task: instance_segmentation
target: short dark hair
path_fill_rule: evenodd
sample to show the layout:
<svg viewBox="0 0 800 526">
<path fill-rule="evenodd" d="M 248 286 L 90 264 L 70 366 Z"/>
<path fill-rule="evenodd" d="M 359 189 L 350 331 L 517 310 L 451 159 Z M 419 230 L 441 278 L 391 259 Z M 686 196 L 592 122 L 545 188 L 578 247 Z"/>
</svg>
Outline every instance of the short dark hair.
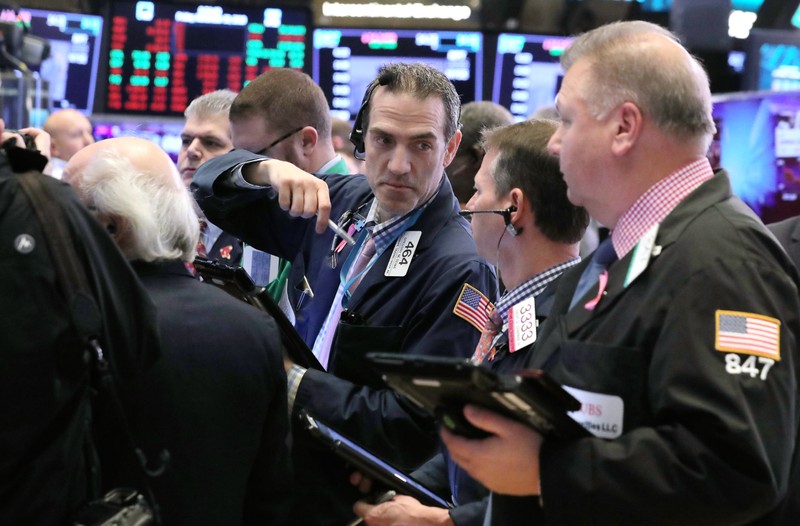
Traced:
<svg viewBox="0 0 800 526">
<path fill-rule="evenodd" d="M 271 129 L 277 133 L 283 133 L 300 126 L 310 126 L 316 129 L 320 137 L 328 139 L 331 135 L 331 118 L 327 100 L 321 89 L 307 74 L 288 68 L 275 68 L 262 73 L 241 90 L 232 103 L 229 116 L 231 122 L 254 115 L 260 115 L 269 122 Z"/>
<path fill-rule="evenodd" d="M 396 93 L 407 93 L 421 100 L 434 96 L 438 97 L 442 102 L 445 110 L 444 135 L 445 139 L 449 140 L 459 128 L 461 102 L 453 84 L 443 73 L 429 65 L 421 63 L 390 63 L 382 66 L 376 77 L 368 86 L 366 92 L 373 94 L 378 85 L 386 87 L 388 91 Z M 364 107 L 363 118 L 363 129 L 365 134 L 368 128 L 370 108 L 370 103 Z"/>
<path fill-rule="evenodd" d="M 567 187 L 559 168 L 559 159 L 548 152 L 547 144 L 559 125 L 556 121 L 534 119 L 485 131 L 482 143 L 486 151 L 495 150 L 499 152 L 492 167 L 498 196 L 505 194 L 515 188 L 520 188 L 532 206 L 535 217 L 535 226 L 551 241 L 563 243 L 576 243 L 581 240 L 590 219 L 585 209 L 574 205 L 567 199 Z"/>
</svg>

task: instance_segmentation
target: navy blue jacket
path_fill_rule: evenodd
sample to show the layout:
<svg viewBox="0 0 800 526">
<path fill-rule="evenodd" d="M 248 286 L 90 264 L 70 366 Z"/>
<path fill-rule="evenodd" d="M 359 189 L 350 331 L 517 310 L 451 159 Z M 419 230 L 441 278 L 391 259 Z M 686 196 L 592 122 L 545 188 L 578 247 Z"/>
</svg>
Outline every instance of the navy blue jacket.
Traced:
<svg viewBox="0 0 800 526">
<path fill-rule="evenodd" d="M 351 298 L 333 341 L 328 373 L 307 370 L 297 393 L 294 409 L 307 408 L 320 419 L 402 469 L 412 469 L 434 454 L 437 442 L 435 422 L 388 389 L 363 360 L 365 353 L 376 351 L 470 357 L 481 334 L 477 328 L 452 312 L 466 282 L 490 297 L 496 297 L 494 272 L 477 254 L 468 223 L 458 215 L 459 208 L 446 177 L 442 176 L 440 191 L 410 229 L 423 232 L 406 277 L 383 276 L 394 246 L 388 248 L 365 276 Z M 288 284 L 290 300 L 296 308 L 300 302 L 299 282 L 305 274 L 314 293 L 313 301 L 306 299 L 297 311 L 297 331 L 311 347 L 330 309 L 339 281 L 339 273 L 350 248 L 338 255 L 336 268 L 331 268 L 329 257 L 334 233 L 315 234 L 315 219 L 291 218 L 278 206 L 276 193 L 270 186 L 261 190 L 237 189 L 230 184 L 231 169 L 244 162 L 263 158 L 250 153 L 237 150 L 203 164 L 193 183 L 196 198 L 210 220 L 252 246 L 292 261 L 292 274 Z M 319 175 L 329 186 L 333 219 L 374 199 L 366 178 L 360 175 Z"/>
<path fill-rule="evenodd" d="M 440 495 L 452 494 L 452 498 L 459 504 L 448 511 L 455 526 L 482 526 L 489 499 L 489 491 L 451 460 L 445 449 L 427 462 L 412 474 L 416 480 Z M 493 360 L 484 362 L 486 366 L 499 373 L 511 374 L 523 368 L 532 348 L 527 347 L 515 353 L 509 353 L 507 347 L 499 351 Z M 549 313 L 560 277 L 550 283 L 536 298 L 536 313 L 540 326 Z M 455 484 L 457 491 L 451 490 Z"/>
</svg>

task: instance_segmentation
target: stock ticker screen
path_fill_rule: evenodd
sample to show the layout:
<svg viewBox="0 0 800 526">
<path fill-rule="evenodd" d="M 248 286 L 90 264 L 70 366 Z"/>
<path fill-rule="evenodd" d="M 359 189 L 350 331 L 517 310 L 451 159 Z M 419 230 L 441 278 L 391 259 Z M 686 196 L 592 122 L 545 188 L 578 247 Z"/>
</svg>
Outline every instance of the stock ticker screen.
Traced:
<svg viewBox="0 0 800 526">
<path fill-rule="evenodd" d="M 553 104 L 563 78 L 563 71 L 559 61 L 562 53 L 572 41 L 570 37 L 524 34 L 501 33 L 498 37 L 495 61 L 494 83 L 492 101 L 509 109 L 517 121 L 526 119 L 539 108 Z"/>
<path fill-rule="evenodd" d="M 423 62 L 443 72 L 453 83 L 463 103 L 483 99 L 483 35 L 479 32 L 431 30 L 330 28 L 321 28 L 314 31 L 313 44 L 313 78 L 320 86 L 326 95 L 333 115 L 344 120 L 352 121 L 359 110 L 366 88 L 383 64 L 395 62 Z"/>
<path fill-rule="evenodd" d="M 269 68 L 286 67 L 301 70 L 306 69 L 306 44 L 311 15 L 309 10 L 302 8 L 286 8 L 177 4 L 146 1 L 113 1 L 110 5 L 107 97 L 105 101 L 105 112 L 111 113 L 181 115 L 188 104 L 199 95 L 225 88 L 238 92 L 245 84 Z"/>
</svg>

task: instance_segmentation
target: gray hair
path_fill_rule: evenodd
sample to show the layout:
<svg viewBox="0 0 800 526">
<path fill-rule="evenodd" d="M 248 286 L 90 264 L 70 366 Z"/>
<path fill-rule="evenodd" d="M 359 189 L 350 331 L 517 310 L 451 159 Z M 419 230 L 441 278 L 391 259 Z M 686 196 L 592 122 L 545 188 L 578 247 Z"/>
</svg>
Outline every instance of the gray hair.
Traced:
<svg viewBox="0 0 800 526">
<path fill-rule="evenodd" d="M 463 105 L 461 112 L 461 122 L 462 138 L 459 152 L 464 148 L 472 148 L 480 146 L 484 130 L 514 123 L 514 118 L 510 111 L 504 107 L 496 103 L 488 101 L 474 101 Z"/>
<path fill-rule="evenodd" d="M 85 197 L 87 205 L 100 213 L 121 218 L 128 224 L 126 246 L 121 248 L 129 260 L 153 261 L 174 259 L 193 260 L 199 233 L 199 224 L 192 197 L 176 172 L 168 174 L 154 173 L 140 170 L 117 149 L 111 148 L 98 153 L 85 167 L 78 182 L 79 191 Z"/>
<path fill-rule="evenodd" d="M 584 94 L 590 110 L 598 119 L 625 100 L 632 102 L 661 129 L 683 139 L 698 139 L 707 146 L 715 130 L 711 112 L 711 99 L 708 76 L 698 60 L 686 52 L 686 60 L 660 60 L 651 53 L 642 52 L 652 48 L 643 47 L 651 36 L 659 35 L 680 45 L 679 37 L 659 26 L 645 21 L 627 21 L 607 24 L 579 36 L 560 58 L 565 72 L 580 59 L 590 60 L 591 81 L 586 84 L 591 90 L 591 96 Z"/>
<path fill-rule="evenodd" d="M 444 132 L 445 139 L 449 140 L 459 128 L 459 123 L 461 104 L 460 98 L 452 82 L 441 72 L 435 68 L 423 63 L 390 63 L 382 66 L 377 75 L 367 88 L 367 93 L 373 93 L 378 85 L 386 87 L 389 92 L 409 94 L 420 100 L 433 96 L 437 97 L 442 101 L 445 113 Z M 365 134 L 368 126 L 370 108 L 368 103 L 364 109 L 363 120 L 363 127 Z"/>
<path fill-rule="evenodd" d="M 212 115 L 223 114 L 227 117 L 231 106 L 237 94 L 229 89 L 223 89 L 207 93 L 196 98 L 188 105 L 184 112 L 184 116 L 187 118 L 194 116 L 199 117 L 204 117 Z"/>
</svg>

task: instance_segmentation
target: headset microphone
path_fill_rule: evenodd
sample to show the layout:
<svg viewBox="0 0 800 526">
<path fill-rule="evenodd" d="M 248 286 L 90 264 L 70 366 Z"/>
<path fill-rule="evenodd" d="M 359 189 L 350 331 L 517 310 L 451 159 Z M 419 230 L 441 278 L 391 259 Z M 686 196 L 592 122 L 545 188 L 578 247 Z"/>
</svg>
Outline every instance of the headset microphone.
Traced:
<svg viewBox="0 0 800 526">
<path fill-rule="evenodd" d="M 506 226 L 506 229 L 511 235 L 516 236 L 520 234 L 522 230 L 521 228 L 516 228 L 511 222 L 511 214 L 517 211 L 517 206 L 511 206 L 505 209 L 481 210 L 463 210 L 458 213 L 463 217 L 468 217 L 468 218 L 474 214 L 481 213 L 490 213 L 502 215 Z"/>
</svg>

